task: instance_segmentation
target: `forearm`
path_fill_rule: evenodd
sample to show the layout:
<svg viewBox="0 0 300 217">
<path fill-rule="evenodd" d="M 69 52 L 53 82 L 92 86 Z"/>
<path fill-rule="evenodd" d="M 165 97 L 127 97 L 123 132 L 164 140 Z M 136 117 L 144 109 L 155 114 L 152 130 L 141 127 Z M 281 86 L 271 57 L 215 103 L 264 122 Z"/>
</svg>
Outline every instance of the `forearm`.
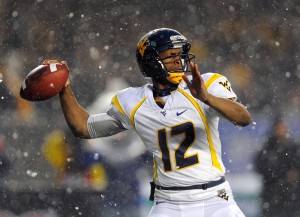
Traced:
<svg viewBox="0 0 300 217">
<path fill-rule="evenodd" d="M 60 93 L 60 99 L 61 105 L 66 121 L 73 133 L 76 137 L 86 138 L 90 138 L 90 136 L 88 132 L 87 123 L 89 116 L 88 112 L 81 106 L 80 105 L 76 99 L 73 92 L 70 87 L 71 86 L 66 86 Z"/>
<path fill-rule="evenodd" d="M 225 117 L 236 125 L 242 126 L 246 126 L 250 124 L 252 121 L 251 115 L 243 105 L 237 102 L 228 99 L 217 97 L 213 95 L 209 94 L 209 96 L 207 99 L 206 104 L 213 108 Z"/>
</svg>

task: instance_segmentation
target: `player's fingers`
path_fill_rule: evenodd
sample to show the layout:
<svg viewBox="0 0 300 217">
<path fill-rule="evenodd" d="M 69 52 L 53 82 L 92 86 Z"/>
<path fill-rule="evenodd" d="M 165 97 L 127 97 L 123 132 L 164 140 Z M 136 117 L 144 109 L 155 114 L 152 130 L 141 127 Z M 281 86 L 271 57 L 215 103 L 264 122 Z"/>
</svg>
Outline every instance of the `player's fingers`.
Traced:
<svg viewBox="0 0 300 217">
<path fill-rule="evenodd" d="M 191 83 L 186 75 L 182 75 L 184 76 L 182 77 L 185 82 L 186 83 L 188 88 L 194 96 L 195 93 L 195 89 L 192 83 L 193 81 Z"/>
<path fill-rule="evenodd" d="M 198 67 L 198 64 L 195 64 L 195 69 L 197 76 L 199 79 L 200 83 L 204 83 L 203 79 L 201 75 L 201 73 Z"/>
<path fill-rule="evenodd" d="M 58 63 L 60 62 L 57 60 L 45 60 L 44 59 L 43 64 L 45 64 Z"/>
<path fill-rule="evenodd" d="M 198 64 L 194 64 L 194 70 L 195 74 L 197 77 L 201 77 L 201 74 L 198 67 Z"/>
<path fill-rule="evenodd" d="M 194 76 L 195 68 L 195 64 L 192 62 L 190 62 L 190 66 L 193 77 Z"/>
<path fill-rule="evenodd" d="M 191 69 L 191 70 L 193 78 L 194 81 L 198 81 L 199 79 L 200 74 L 199 73 L 201 72 L 199 72 L 197 64 L 196 64 L 192 62 L 190 63 Z"/>
<path fill-rule="evenodd" d="M 66 61 L 61 61 L 61 64 L 65 65 L 68 69 L 69 69 L 69 68 Z"/>
<path fill-rule="evenodd" d="M 195 85 L 199 85 L 197 84 L 202 81 L 200 81 L 201 79 L 201 77 L 200 72 L 198 68 L 198 65 L 192 62 L 190 62 L 190 65 L 193 78 L 193 82 Z"/>
<path fill-rule="evenodd" d="M 183 75 L 182 77 L 186 84 L 187 84 L 188 88 L 192 87 L 191 86 L 191 83 L 186 75 Z"/>
</svg>

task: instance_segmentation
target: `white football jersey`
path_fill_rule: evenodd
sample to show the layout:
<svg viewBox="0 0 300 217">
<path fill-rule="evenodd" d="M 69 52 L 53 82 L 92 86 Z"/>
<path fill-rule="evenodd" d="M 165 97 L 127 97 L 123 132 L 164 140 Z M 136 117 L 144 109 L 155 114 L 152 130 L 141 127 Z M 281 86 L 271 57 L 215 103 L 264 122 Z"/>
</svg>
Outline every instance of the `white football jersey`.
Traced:
<svg viewBox="0 0 300 217">
<path fill-rule="evenodd" d="M 158 185 L 169 187 L 195 185 L 217 180 L 224 175 L 225 169 L 221 157 L 221 144 L 218 130 L 219 114 L 210 107 L 192 96 L 185 82 L 182 82 L 179 86 L 168 98 L 163 108 L 159 107 L 156 103 L 153 96 L 152 85 L 148 84 L 141 87 L 133 88 L 132 87 L 118 92 L 112 100 L 111 107 L 107 113 L 122 123 L 125 129 L 132 129 L 136 131 L 144 143 L 146 147 L 154 156 L 154 182 Z M 209 93 L 219 97 L 236 99 L 236 95 L 233 91 L 227 78 L 219 74 L 211 73 L 207 73 L 202 75 L 206 86 Z M 170 192 L 156 190 L 155 196 L 164 199 L 187 201 L 198 199 L 202 199 L 203 197 L 189 195 L 189 199 L 184 199 L 182 194 L 187 194 L 187 191 L 182 191 L 177 194 L 174 191 L 174 197 L 170 196 Z"/>
</svg>

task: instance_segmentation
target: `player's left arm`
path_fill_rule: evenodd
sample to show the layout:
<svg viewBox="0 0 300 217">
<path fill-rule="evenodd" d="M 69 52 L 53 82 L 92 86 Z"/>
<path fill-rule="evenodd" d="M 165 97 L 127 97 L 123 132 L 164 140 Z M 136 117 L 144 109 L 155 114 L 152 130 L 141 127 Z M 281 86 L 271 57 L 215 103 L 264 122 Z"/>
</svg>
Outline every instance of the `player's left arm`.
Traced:
<svg viewBox="0 0 300 217">
<path fill-rule="evenodd" d="M 190 90 L 191 94 L 196 98 L 213 108 L 226 118 L 235 124 L 241 126 L 245 126 L 249 125 L 252 121 L 251 115 L 248 111 L 245 106 L 240 103 L 224 98 L 212 95 L 208 92 L 206 88 L 202 77 L 197 64 L 190 63 L 192 71 L 192 81 L 188 80 L 187 76 L 182 76 L 187 85 Z"/>
</svg>

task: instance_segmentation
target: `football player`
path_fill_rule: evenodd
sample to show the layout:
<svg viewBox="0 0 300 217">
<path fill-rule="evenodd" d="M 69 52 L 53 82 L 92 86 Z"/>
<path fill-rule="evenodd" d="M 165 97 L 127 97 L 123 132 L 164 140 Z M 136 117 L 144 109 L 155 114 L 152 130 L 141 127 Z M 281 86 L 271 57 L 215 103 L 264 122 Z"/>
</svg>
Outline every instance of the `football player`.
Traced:
<svg viewBox="0 0 300 217">
<path fill-rule="evenodd" d="M 233 216 L 244 216 L 237 205 L 233 198 L 230 186 L 224 175 L 225 171 L 221 154 L 221 144 L 218 131 L 218 125 L 219 117 L 224 117 L 236 125 L 245 126 L 251 124 L 251 116 L 245 107 L 236 101 L 237 97 L 226 77 L 220 74 L 208 73 L 201 75 L 198 65 L 194 63 L 195 56 L 189 53 L 191 46 L 188 40 L 176 30 L 165 28 L 161 28 L 151 31 L 141 38 L 137 46 L 136 56 L 139 67 L 144 76 L 152 78 L 152 84 L 147 84 L 141 87 L 131 87 L 118 92 L 112 99 L 110 109 L 105 113 L 91 115 L 79 105 L 75 98 L 68 81 L 65 87 L 60 93 L 61 105 L 67 122 L 76 136 L 84 138 L 98 138 L 112 135 L 125 130 L 135 130 L 140 137 L 149 151 L 153 154 L 154 168 L 152 187 L 150 198 L 155 201 L 148 217 L 179 217 L 186 216 L 193 217 L 212 216 L 216 217 Z M 184 74 L 188 72 L 192 75 Z"/>
</svg>

